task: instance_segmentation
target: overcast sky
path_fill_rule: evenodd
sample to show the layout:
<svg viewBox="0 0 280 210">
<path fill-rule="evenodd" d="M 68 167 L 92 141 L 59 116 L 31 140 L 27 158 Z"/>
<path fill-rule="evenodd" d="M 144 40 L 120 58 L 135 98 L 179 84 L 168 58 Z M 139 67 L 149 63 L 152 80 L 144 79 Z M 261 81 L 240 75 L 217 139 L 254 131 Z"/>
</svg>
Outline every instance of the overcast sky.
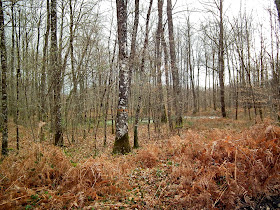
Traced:
<svg viewBox="0 0 280 210">
<path fill-rule="evenodd" d="M 265 22 L 269 20 L 269 16 L 268 9 L 270 8 L 274 8 L 274 0 L 224 0 L 224 14 L 230 17 L 239 15 L 238 14 L 241 8 L 244 13 L 245 11 L 249 14 L 252 14 L 255 22 Z M 183 21 L 183 17 L 188 13 L 184 11 L 189 9 L 191 12 L 191 16 L 192 22 L 199 18 L 202 22 L 207 15 L 205 11 L 206 6 L 201 3 L 206 2 L 213 2 L 213 0 L 173 0 L 172 3 L 175 4 L 174 11 L 175 16 L 179 22 Z"/>
<path fill-rule="evenodd" d="M 224 0 L 224 14 L 230 19 L 237 16 L 241 8 L 243 14 L 245 11 L 252 16 L 255 24 L 266 23 L 263 25 L 267 25 L 269 28 L 269 14 L 268 9 L 272 8 L 275 9 L 274 0 Z M 184 23 L 186 20 L 186 16 L 190 15 L 190 20 L 194 23 L 198 22 L 198 23 L 202 22 L 206 19 L 208 19 L 210 15 L 205 12 L 207 7 L 202 3 L 208 2 L 212 2 L 215 0 L 172 0 L 172 4 L 174 5 L 173 13 L 174 25 L 185 25 Z M 99 10 L 106 18 L 110 22 L 114 14 L 114 20 L 116 20 L 116 11 L 115 7 L 116 1 L 114 0 L 103 0 Z M 153 4 L 154 12 L 156 12 L 157 6 L 157 0 L 153 0 Z M 142 17 L 142 21 L 145 16 L 147 8 L 142 6 L 143 10 Z M 144 4 L 148 7 L 149 0 L 140 1 L 140 4 Z M 130 0 L 131 4 L 134 5 L 134 0 Z M 165 1 L 164 1 L 166 6 L 166 0 Z"/>
<path fill-rule="evenodd" d="M 277 16 L 274 1 L 275 0 L 224 0 L 224 19 L 231 22 L 234 16 L 236 19 L 241 9 L 241 14 L 245 13 L 252 18 L 255 31 L 255 42 L 257 43 L 255 46 L 257 51 L 260 50 L 259 41 L 260 36 L 259 33 L 260 29 L 260 25 L 262 25 L 263 30 L 265 38 L 268 44 L 270 43 L 270 19 L 269 10 L 273 9 L 273 11 Z M 208 20 L 209 19 L 213 18 L 213 14 L 208 13 L 206 12 L 211 6 L 202 3 L 209 2 L 214 2 L 214 0 L 172 0 L 173 7 L 173 19 L 175 27 L 177 26 L 182 27 L 186 26 L 186 17 L 189 16 L 191 21 L 194 28 L 199 29 L 200 23 Z M 107 20 L 107 25 L 104 21 L 104 27 L 109 29 L 108 24 L 113 16 L 113 28 L 116 29 L 116 0 L 103 0 L 102 5 L 101 3 L 100 11 Z M 146 13 L 148 8 L 149 0 L 140 1 L 141 7 L 140 26 L 141 24 L 140 30 L 144 28 Z M 151 21 L 151 26 L 156 28 L 157 22 L 157 0 L 153 0 L 153 17 Z M 130 8 L 130 14 L 129 18 L 130 24 L 132 24 L 134 13 L 133 15 L 133 10 L 134 0 L 130 0 L 131 7 Z M 166 10 L 166 0 L 164 0 L 164 10 Z M 215 12 L 218 12 L 217 8 L 214 7 Z"/>
</svg>

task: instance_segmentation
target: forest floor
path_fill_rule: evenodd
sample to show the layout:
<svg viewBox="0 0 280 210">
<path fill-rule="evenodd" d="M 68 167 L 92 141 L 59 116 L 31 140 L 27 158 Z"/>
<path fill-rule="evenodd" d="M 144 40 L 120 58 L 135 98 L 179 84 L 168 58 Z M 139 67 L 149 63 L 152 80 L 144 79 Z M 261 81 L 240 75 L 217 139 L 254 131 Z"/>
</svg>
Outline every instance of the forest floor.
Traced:
<svg viewBox="0 0 280 210">
<path fill-rule="evenodd" d="M 179 131 L 180 135 L 167 133 L 168 129 L 163 127 L 160 134 L 155 133 L 152 128 L 150 139 L 148 138 L 147 125 L 142 125 L 139 130 L 140 148 L 126 155 L 111 155 L 114 138 L 112 134 L 108 135 L 107 147 L 103 147 L 102 130 L 98 134 L 96 145 L 92 137 L 89 133 L 84 140 L 81 130 L 75 144 L 67 145 L 63 148 L 55 147 L 49 142 L 35 143 L 31 135 L 31 131 L 20 126 L 21 139 L 19 152 L 16 151 L 15 132 L 14 125 L 10 125 L 11 142 L 9 146 L 9 156 L 0 163 L 0 209 L 70 209 L 74 208 L 91 209 L 275 209 L 280 208 L 280 128 L 270 120 L 265 120 L 256 124 L 245 120 L 237 120 L 214 118 L 198 118 L 187 118 L 184 127 Z"/>
</svg>

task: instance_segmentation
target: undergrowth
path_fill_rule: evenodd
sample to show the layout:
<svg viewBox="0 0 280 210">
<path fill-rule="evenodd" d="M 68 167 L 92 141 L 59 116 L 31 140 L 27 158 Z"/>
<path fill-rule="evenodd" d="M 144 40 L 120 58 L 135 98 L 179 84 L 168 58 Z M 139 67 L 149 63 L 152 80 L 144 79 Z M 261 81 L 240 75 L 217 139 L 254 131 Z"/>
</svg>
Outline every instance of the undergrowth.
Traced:
<svg viewBox="0 0 280 210">
<path fill-rule="evenodd" d="M 167 137 L 159 139 L 155 138 L 141 142 L 142 147 L 125 156 L 111 155 L 113 140 L 109 142 L 109 146 L 94 157 L 89 156 L 89 151 L 85 151 L 87 147 L 92 151 L 91 143 L 87 142 L 85 147 L 82 142 L 76 144 L 66 149 L 59 148 L 46 143 L 26 143 L 27 146 L 18 153 L 12 153 L 1 162 L 0 175 L 0 209 L 69 209 L 73 208 L 96 209 L 124 208 L 129 209 L 151 209 L 156 208 L 175 209 L 258 209 L 263 202 L 280 197 L 280 128 L 268 121 L 248 127 L 238 127 L 234 121 L 221 119 L 204 120 L 193 121 L 193 127 L 197 124 L 200 128 L 189 128 L 182 131 L 180 136 Z M 83 159 L 81 153 L 85 153 Z"/>
</svg>

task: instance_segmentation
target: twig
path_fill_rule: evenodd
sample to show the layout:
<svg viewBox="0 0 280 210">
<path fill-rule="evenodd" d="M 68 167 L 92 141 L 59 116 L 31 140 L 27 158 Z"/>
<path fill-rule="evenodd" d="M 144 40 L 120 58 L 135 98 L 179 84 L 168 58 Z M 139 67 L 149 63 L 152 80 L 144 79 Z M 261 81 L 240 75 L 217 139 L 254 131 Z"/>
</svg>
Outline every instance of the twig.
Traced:
<svg viewBox="0 0 280 210">
<path fill-rule="evenodd" d="M 224 193 L 228 188 L 228 187 L 227 185 L 221 193 L 219 197 L 220 198 L 217 198 L 215 202 L 212 206 L 214 209 L 215 206 L 221 198 Z"/>
<path fill-rule="evenodd" d="M 17 181 L 23 177 L 23 175 L 20 177 L 11 184 L 5 191 L 7 192 Z"/>
<path fill-rule="evenodd" d="M 8 176 L 5 175 L 0 181 L 1 182 Z"/>
<path fill-rule="evenodd" d="M 22 198 L 27 197 L 27 195 L 23 195 L 25 196 L 18 197 L 6 202 L 0 204 L 0 206 L 4 205 L 13 201 L 18 200 Z"/>
</svg>

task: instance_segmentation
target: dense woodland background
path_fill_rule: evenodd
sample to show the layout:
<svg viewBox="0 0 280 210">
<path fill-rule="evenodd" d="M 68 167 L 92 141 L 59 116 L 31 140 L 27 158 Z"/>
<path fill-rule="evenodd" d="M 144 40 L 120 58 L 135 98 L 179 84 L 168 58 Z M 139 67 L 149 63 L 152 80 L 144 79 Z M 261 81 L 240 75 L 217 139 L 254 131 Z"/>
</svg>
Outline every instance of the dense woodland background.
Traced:
<svg viewBox="0 0 280 210">
<path fill-rule="evenodd" d="M 90 132 L 95 132 L 99 127 L 104 126 L 104 144 L 106 144 L 106 133 L 108 124 L 114 125 L 117 113 L 119 79 L 121 79 L 119 72 L 120 60 L 117 23 L 123 22 L 125 27 L 125 57 L 128 61 L 129 81 L 128 108 L 123 110 L 128 112 L 129 120 L 137 126 L 140 117 L 155 125 L 159 133 L 162 123 L 169 123 L 170 130 L 180 127 L 183 116 L 207 111 L 214 114 L 237 119 L 242 115 L 251 120 L 256 120 L 258 116 L 262 119 L 267 116 L 279 120 L 279 25 L 277 9 L 270 5 L 263 9 L 270 18 L 270 22 L 255 23 L 253 14 L 240 6 L 239 15 L 230 19 L 227 15 L 229 8 L 224 8 L 223 1 L 201 1 L 205 19 L 200 22 L 190 22 L 191 11 L 184 11 L 185 22 L 181 25 L 173 24 L 172 13 L 172 2 L 152 1 L 143 4 L 136 1 L 124 1 L 126 15 L 125 19 L 117 21 L 115 3 L 106 1 L 43 1 L 29 0 L 27 1 L 4 1 L 2 7 L 4 14 L 4 32 L 2 39 L 2 58 L 6 53 L 6 62 L 2 61 L 2 114 L 1 121 L 4 143 L 7 137 L 5 125 L 7 121 L 6 116 L 17 124 L 32 128 L 34 141 L 37 137 L 36 134 L 39 121 L 47 122 L 47 131 L 53 134 L 54 143 L 62 145 L 64 141 L 75 142 L 78 128 L 83 128 L 85 137 Z M 107 10 L 112 11 L 112 17 L 104 16 L 104 4 L 108 6 Z M 219 115 L 216 110 L 221 110 Z"/>
<path fill-rule="evenodd" d="M 76 0 L 0 0 L 1 108 L 2 149 L 0 163 L 0 209 L 70 209 L 74 208 L 95 209 L 192 209 L 275 209 L 280 207 L 280 127 L 280 77 L 279 36 L 280 0 L 264 1 L 263 15 L 268 19 L 261 20 L 241 2 L 239 13 L 232 13 L 227 0 L 202 0 L 193 6 L 177 9 L 175 1 L 167 0 L 132 1 Z"/>
</svg>

